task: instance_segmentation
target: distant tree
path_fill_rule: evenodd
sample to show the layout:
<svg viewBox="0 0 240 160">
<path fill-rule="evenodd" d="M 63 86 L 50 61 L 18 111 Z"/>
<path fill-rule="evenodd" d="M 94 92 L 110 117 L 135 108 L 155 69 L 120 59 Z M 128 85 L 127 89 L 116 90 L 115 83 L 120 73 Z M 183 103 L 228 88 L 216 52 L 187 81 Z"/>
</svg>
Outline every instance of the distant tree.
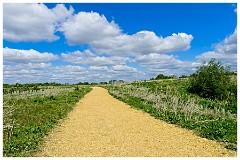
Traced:
<svg viewBox="0 0 240 160">
<path fill-rule="evenodd" d="M 187 78 L 189 76 L 183 75 L 178 78 Z"/>
<path fill-rule="evenodd" d="M 156 79 L 155 77 L 156 80 L 161 79 L 166 79 L 166 76 L 162 74 L 158 74 L 160 75 L 157 75 Z"/>
<path fill-rule="evenodd" d="M 166 76 L 162 74 L 160 74 L 155 78 L 156 80 L 161 79 L 173 79 L 177 78 L 176 75 Z"/>
<path fill-rule="evenodd" d="M 124 80 L 119 80 L 118 82 L 120 83 L 124 83 Z"/>
<path fill-rule="evenodd" d="M 111 80 L 110 79 L 109 84 L 115 84 L 117 80 Z"/>
<path fill-rule="evenodd" d="M 7 84 L 3 84 L 3 88 L 8 88 L 12 85 Z"/>
<path fill-rule="evenodd" d="M 100 82 L 100 84 L 109 84 L 106 82 Z"/>
<path fill-rule="evenodd" d="M 85 85 L 89 85 L 89 82 L 84 82 L 83 84 Z"/>
<path fill-rule="evenodd" d="M 171 79 L 176 79 L 178 77 L 176 75 L 172 75 L 168 77 Z"/>
</svg>

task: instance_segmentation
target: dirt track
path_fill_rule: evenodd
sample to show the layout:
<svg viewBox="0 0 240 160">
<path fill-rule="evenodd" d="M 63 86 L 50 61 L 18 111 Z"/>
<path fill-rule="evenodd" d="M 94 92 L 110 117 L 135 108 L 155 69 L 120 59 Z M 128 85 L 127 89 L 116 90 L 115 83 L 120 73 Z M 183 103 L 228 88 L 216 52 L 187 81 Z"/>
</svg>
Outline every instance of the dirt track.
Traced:
<svg viewBox="0 0 240 160">
<path fill-rule="evenodd" d="M 45 138 L 40 148 L 42 150 L 35 156 L 80 157 L 92 156 L 97 157 L 133 157 L 140 157 L 144 156 L 151 157 L 178 157 L 180 156 L 203 157 L 215 156 L 213 157 L 230 156 L 236 156 L 236 152 L 231 151 L 224 148 L 215 142 L 196 136 L 190 131 L 166 123 L 155 119 L 144 112 L 134 109 L 122 102 L 110 96 L 107 90 L 95 86 L 92 91 L 86 95 L 83 99 L 79 101 L 73 111 L 69 113 L 68 117 Z"/>
</svg>

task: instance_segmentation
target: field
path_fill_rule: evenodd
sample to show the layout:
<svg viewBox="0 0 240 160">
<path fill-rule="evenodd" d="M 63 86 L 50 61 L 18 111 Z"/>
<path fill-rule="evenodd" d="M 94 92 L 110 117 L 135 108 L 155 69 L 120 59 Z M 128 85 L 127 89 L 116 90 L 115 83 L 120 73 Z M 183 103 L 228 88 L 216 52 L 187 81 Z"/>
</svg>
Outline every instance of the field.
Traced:
<svg viewBox="0 0 240 160">
<path fill-rule="evenodd" d="M 177 125 L 192 130 L 197 134 L 203 137 L 217 141 L 226 147 L 233 150 L 237 150 L 237 100 L 231 101 L 224 101 L 210 100 L 205 98 L 201 98 L 196 95 L 187 92 L 188 80 L 186 79 L 173 79 L 169 80 L 163 80 L 127 83 L 111 85 L 106 85 L 105 88 L 108 88 L 110 94 L 119 99 L 134 107 L 145 111 L 156 118 L 163 120 L 169 123 Z"/>
<path fill-rule="evenodd" d="M 69 111 L 71 111 L 76 102 L 92 89 L 91 88 L 82 86 L 66 85 L 62 86 L 48 85 L 37 85 L 33 86 L 25 85 L 16 85 L 12 86 L 4 86 L 3 105 L 3 156 L 30 156 L 35 150 L 41 140 L 59 121 L 61 119 L 66 116 Z"/>
<path fill-rule="evenodd" d="M 99 87 L 93 87 L 92 91 L 85 96 L 74 108 L 68 115 L 68 117 L 62 121 L 60 125 L 53 129 L 43 141 L 39 147 L 39 152 L 33 156 L 42 157 L 236 157 L 236 152 L 227 149 L 216 142 L 199 137 L 191 131 L 176 126 L 154 118 L 141 110 L 138 110 L 118 100 L 110 95 L 106 89 Z"/>
<path fill-rule="evenodd" d="M 196 134 L 201 136 L 218 142 L 225 147 L 234 151 L 237 151 L 237 99 L 232 98 L 224 101 L 207 99 L 188 92 L 189 82 L 187 78 L 179 79 L 153 80 L 149 81 L 143 81 L 127 83 L 111 84 L 99 84 L 99 86 L 106 88 L 111 95 L 137 109 L 141 109 L 157 119 L 159 119 L 171 124 L 175 124 L 180 127 L 186 128 L 191 130 Z M 78 101 L 87 93 L 91 91 L 91 85 L 62 85 L 54 84 L 46 84 L 4 85 L 3 96 L 3 155 L 6 157 L 14 157 L 31 156 L 35 154 L 43 137 L 49 133 L 73 108 Z M 99 97 L 98 93 L 96 93 L 100 100 L 94 104 L 98 104 L 105 97 Z M 116 105 L 106 103 L 105 107 L 107 106 L 111 108 Z M 108 122 L 109 118 L 97 117 L 100 119 Z M 84 116 L 91 117 L 92 111 Z M 90 99 L 88 106 L 94 105 L 93 104 Z M 236 77 L 232 77 L 233 81 L 236 83 Z M 96 113 L 95 119 L 102 110 Z M 97 120 L 101 124 L 105 124 L 101 121 Z M 81 127 L 76 129 L 81 131 Z M 121 119 L 119 123 L 123 121 Z M 110 123 L 116 123 L 112 121 Z"/>
</svg>

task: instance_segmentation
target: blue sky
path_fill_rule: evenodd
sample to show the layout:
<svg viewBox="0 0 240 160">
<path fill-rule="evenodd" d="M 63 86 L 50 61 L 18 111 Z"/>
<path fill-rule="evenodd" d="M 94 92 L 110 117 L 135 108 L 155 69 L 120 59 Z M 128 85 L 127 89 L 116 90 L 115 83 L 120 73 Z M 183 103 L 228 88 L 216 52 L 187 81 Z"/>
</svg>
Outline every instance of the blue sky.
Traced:
<svg viewBox="0 0 240 160">
<path fill-rule="evenodd" d="M 237 4 L 224 3 L 202 4 L 173 3 L 169 4 L 158 3 L 146 4 L 148 3 L 120 4 L 116 3 L 112 4 L 83 4 L 79 3 L 75 4 L 49 4 L 3 4 L 3 79 L 4 83 L 24 83 L 45 82 L 76 83 L 82 81 L 96 82 L 107 81 L 114 79 L 121 79 L 128 81 L 147 79 L 155 77 L 159 74 L 172 75 L 188 75 L 195 72 L 197 66 L 201 65 L 203 61 L 208 61 L 212 58 L 222 61 L 223 64 L 231 65 L 232 70 L 236 70 L 237 58 L 237 14 L 236 12 Z"/>
</svg>

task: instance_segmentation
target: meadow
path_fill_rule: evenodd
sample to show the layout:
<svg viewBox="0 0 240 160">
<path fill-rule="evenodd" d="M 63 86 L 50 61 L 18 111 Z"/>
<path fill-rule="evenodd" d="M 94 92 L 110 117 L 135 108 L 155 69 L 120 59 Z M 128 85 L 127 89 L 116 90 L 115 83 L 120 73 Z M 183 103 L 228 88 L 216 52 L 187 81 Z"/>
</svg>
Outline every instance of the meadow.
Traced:
<svg viewBox="0 0 240 160">
<path fill-rule="evenodd" d="M 228 149 L 237 151 L 237 100 L 235 92 L 228 95 L 231 95 L 229 99 L 219 100 L 214 100 L 201 97 L 188 91 L 189 83 L 189 78 L 179 78 L 177 79 L 151 80 L 150 81 L 120 82 L 116 84 L 108 83 L 110 84 L 103 83 L 91 85 L 77 85 L 45 84 L 3 85 L 3 156 L 8 157 L 15 157 L 32 156 L 38 150 L 38 146 L 45 135 L 61 121 L 73 108 L 78 101 L 87 93 L 91 91 L 91 86 L 100 86 L 106 88 L 112 96 L 124 102 L 137 109 L 143 110 L 156 118 L 178 126 L 192 130 L 196 134 L 205 138 L 217 141 Z M 232 80 L 233 84 L 237 85 L 236 76 L 232 76 Z"/>
<path fill-rule="evenodd" d="M 33 85 L 29 85 L 4 85 L 3 106 L 3 156 L 12 157 L 16 157 L 29 156 L 36 151 L 37 147 L 41 140 L 52 128 L 58 124 L 59 120 L 65 117 L 69 111 L 71 111 L 77 102 L 87 93 L 91 91 L 91 88 L 86 86 L 68 85 L 52 85 L 54 84 L 41 85 L 37 84 Z"/>
<path fill-rule="evenodd" d="M 189 129 L 196 133 L 198 135 L 212 140 L 216 140 L 227 148 L 234 150 L 237 150 L 237 99 L 225 100 L 224 101 L 207 99 L 208 98 L 202 98 L 194 94 L 189 93 L 188 90 L 189 83 L 188 79 L 184 78 L 184 79 L 155 80 L 151 81 L 146 81 L 127 83 L 118 84 L 112 85 L 104 85 L 109 91 L 109 93 L 120 100 L 125 102 L 135 108 L 140 109 L 148 113 L 158 119 L 160 119 L 172 124 Z M 236 76 L 235 78 L 235 82 L 236 84 Z"/>
</svg>

